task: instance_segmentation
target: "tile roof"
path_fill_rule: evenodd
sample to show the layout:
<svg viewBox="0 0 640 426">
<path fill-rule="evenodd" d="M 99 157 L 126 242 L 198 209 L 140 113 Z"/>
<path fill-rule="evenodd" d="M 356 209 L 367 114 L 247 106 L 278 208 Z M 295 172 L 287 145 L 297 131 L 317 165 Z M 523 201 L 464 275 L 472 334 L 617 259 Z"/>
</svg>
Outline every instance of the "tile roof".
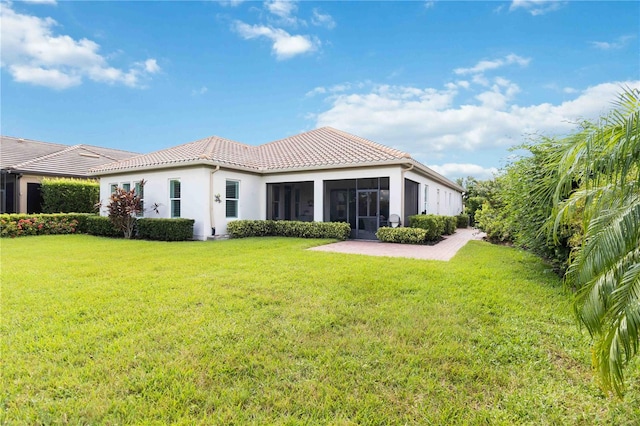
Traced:
<svg viewBox="0 0 640 426">
<path fill-rule="evenodd" d="M 82 144 L 72 146 L 31 140 L 5 136 L 0 136 L 0 169 L 5 170 L 41 174 L 65 176 L 88 177 L 90 169 L 127 158 L 137 154 L 133 152 L 99 147 Z"/>
<path fill-rule="evenodd" d="M 371 141 L 357 136 L 328 127 L 324 127 L 259 146 L 258 149 L 262 168 L 266 170 L 281 169 L 294 169 L 310 167 L 340 165 L 362 165 L 367 163 L 406 159 L 411 158 L 409 154 Z"/>
<path fill-rule="evenodd" d="M 92 171 L 97 172 L 107 172 L 149 167 L 173 166 L 206 161 L 219 164 L 259 170 L 258 157 L 256 153 L 257 147 L 244 144 L 215 136 L 214 136 L 147 154 L 140 155 L 99 167 Z"/>
<path fill-rule="evenodd" d="M 128 159 L 99 167 L 93 170 L 96 174 L 137 168 L 173 166 L 181 164 L 208 162 L 215 164 L 234 166 L 261 172 L 280 170 L 338 166 L 355 166 L 397 160 L 410 160 L 410 154 L 328 127 L 324 127 L 258 146 L 251 146 L 215 136 Z"/>
</svg>

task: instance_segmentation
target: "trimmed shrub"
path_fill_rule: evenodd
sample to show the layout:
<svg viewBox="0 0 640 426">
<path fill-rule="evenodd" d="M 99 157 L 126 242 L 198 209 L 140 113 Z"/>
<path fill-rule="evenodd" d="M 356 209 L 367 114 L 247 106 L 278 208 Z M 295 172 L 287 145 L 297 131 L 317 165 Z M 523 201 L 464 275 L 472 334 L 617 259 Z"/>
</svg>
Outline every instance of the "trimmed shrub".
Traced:
<svg viewBox="0 0 640 426">
<path fill-rule="evenodd" d="M 91 213 L 95 212 L 95 206 L 99 200 L 99 183 L 93 180 L 83 179 L 59 178 L 44 178 L 41 184 L 41 191 L 43 199 L 43 213 L 66 213 L 70 212 L 83 213 Z"/>
<path fill-rule="evenodd" d="M 415 215 L 409 217 L 409 227 L 414 228 L 418 228 L 426 230 L 427 233 L 426 238 L 429 241 L 435 241 L 439 239 L 443 234 L 445 229 L 445 225 L 444 221 L 441 216 L 429 214 L 430 215 Z"/>
<path fill-rule="evenodd" d="M 138 238 L 144 239 L 166 241 L 180 241 L 191 240 L 193 237 L 193 232 L 194 220 L 181 218 L 166 219 L 152 218 L 139 218 L 136 223 Z"/>
<path fill-rule="evenodd" d="M 457 216 L 456 215 L 457 221 L 457 228 L 467 228 L 469 225 L 469 215 L 465 214 L 461 214 Z"/>
<path fill-rule="evenodd" d="M 76 215 L 56 214 L 38 214 L 34 215 L 18 214 L 4 214 L 0 216 L 0 237 L 9 237 L 13 238 L 22 236 L 37 235 L 70 234 L 79 232 L 78 227 L 79 222 L 76 218 Z"/>
<path fill-rule="evenodd" d="M 329 238 L 341 240 L 346 240 L 349 236 L 351 231 L 349 223 L 339 222 L 317 222 L 254 220 L 238 220 L 229 223 L 227 226 L 227 231 L 232 238 L 239 238 L 259 236 L 277 236 L 307 238 Z"/>
<path fill-rule="evenodd" d="M 382 242 L 410 244 L 424 244 L 427 239 L 427 230 L 419 228 L 406 228 L 408 227 L 400 228 L 382 227 L 377 230 L 376 237 Z"/>
<path fill-rule="evenodd" d="M 110 237 L 114 238 L 123 237 L 123 232 L 115 228 L 109 217 L 103 216 L 94 215 L 86 218 L 86 233 L 97 236 Z"/>
<path fill-rule="evenodd" d="M 442 232 L 446 235 L 451 235 L 456 232 L 457 224 L 457 217 L 455 216 L 440 216 L 444 222 L 444 232 Z"/>
</svg>

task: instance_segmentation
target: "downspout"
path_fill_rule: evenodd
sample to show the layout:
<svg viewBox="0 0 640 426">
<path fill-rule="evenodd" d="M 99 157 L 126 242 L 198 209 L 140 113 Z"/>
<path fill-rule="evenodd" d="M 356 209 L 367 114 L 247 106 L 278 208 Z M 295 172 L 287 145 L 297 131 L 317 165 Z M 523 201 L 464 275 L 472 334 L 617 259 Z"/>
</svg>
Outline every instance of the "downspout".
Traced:
<svg viewBox="0 0 640 426">
<path fill-rule="evenodd" d="M 213 176 L 216 172 L 220 170 L 220 165 L 216 165 L 215 169 L 210 173 L 210 188 L 209 193 L 210 207 L 210 217 L 211 235 L 215 237 L 215 224 L 214 203 L 214 197 L 213 190 L 214 176 Z"/>
<path fill-rule="evenodd" d="M 414 166 L 412 163 L 409 167 L 410 168 L 405 169 L 401 167 L 401 215 L 402 226 L 406 227 L 408 225 L 405 223 L 405 189 L 406 191 L 405 184 L 405 173 L 409 171 L 413 170 Z"/>
</svg>

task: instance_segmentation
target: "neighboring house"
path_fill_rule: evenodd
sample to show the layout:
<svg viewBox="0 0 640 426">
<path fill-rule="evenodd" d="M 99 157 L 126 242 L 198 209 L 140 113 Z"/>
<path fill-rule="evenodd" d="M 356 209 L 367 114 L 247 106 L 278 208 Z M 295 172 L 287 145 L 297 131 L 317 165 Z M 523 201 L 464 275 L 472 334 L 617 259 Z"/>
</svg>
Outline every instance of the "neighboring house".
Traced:
<svg viewBox="0 0 640 426">
<path fill-rule="evenodd" d="M 98 167 L 91 172 L 101 179 L 101 200 L 107 200 L 116 187 L 140 187 L 140 182 L 145 181 L 142 197 L 145 206 L 155 205 L 158 209 L 157 215 L 148 208 L 143 215 L 162 218 L 179 217 L 195 219 L 194 238 L 203 240 L 212 235 L 226 233 L 228 222 L 239 219 L 261 219 L 315 221 L 342 221 L 351 223 L 353 238 L 374 239 L 378 227 L 388 225 L 389 216 L 396 213 L 406 225 L 409 216 L 423 212 L 445 215 L 461 214 L 463 188 L 413 159 L 406 153 L 329 127 L 325 127 L 259 146 L 252 146 L 215 136 L 182 145 Z"/>
<path fill-rule="evenodd" d="M 105 148 L 81 144 L 73 146 L 43 142 L 13 137 L 0 136 L 0 213 L 38 213 L 42 212 L 41 181 L 45 177 L 95 178 L 87 174 L 89 169 L 124 159 L 139 154 L 131 152 Z"/>
</svg>

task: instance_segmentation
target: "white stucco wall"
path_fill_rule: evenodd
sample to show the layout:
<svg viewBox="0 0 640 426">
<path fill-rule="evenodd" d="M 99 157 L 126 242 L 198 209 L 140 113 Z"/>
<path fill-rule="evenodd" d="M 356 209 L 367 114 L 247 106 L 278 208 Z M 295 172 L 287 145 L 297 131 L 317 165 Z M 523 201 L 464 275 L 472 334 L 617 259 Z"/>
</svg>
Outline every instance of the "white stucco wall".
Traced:
<svg viewBox="0 0 640 426">
<path fill-rule="evenodd" d="M 425 186 L 428 186 L 428 193 L 426 209 L 428 214 L 435 214 L 452 216 L 460 214 L 463 209 L 462 193 L 443 184 L 413 171 L 405 172 L 405 177 L 420 184 L 419 193 L 419 212 L 425 211 Z"/>
<path fill-rule="evenodd" d="M 324 195 L 324 181 L 364 178 L 389 177 L 389 213 L 402 215 L 403 195 L 403 177 L 419 183 L 419 213 L 423 210 L 425 185 L 429 185 L 429 198 L 428 213 L 448 215 L 456 215 L 462 211 L 462 198 L 460 193 L 419 173 L 411 171 L 404 172 L 402 166 L 365 167 L 335 170 L 319 170 L 306 172 L 284 173 L 261 175 L 222 168 L 218 170 L 209 166 L 194 166 L 190 167 L 144 171 L 101 176 L 100 181 L 100 196 L 103 201 L 109 200 L 111 184 L 123 185 L 128 182 L 133 189 L 136 181 L 146 180 L 144 191 L 145 217 L 171 218 L 169 181 L 175 179 L 181 182 L 181 217 L 194 219 L 194 238 L 203 240 L 212 235 L 213 226 L 217 235 L 227 234 L 227 224 L 231 221 L 239 219 L 266 219 L 267 211 L 267 183 L 313 182 L 314 191 L 313 210 L 314 221 L 322 221 L 325 216 Z M 226 180 L 239 181 L 239 205 L 237 218 L 226 218 Z M 158 213 L 153 212 L 150 207 L 154 204 L 158 204 Z M 438 189 L 440 193 L 440 205 L 437 204 Z M 220 194 L 220 202 L 215 201 L 216 194 Z"/>
<path fill-rule="evenodd" d="M 199 166 L 191 167 L 145 171 L 104 176 L 100 180 L 100 196 L 103 201 L 109 199 L 112 184 L 122 185 L 129 182 L 133 189 L 136 182 L 145 179 L 144 195 L 145 217 L 171 218 L 169 181 L 178 179 L 181 184 L 181 218 L 195 219 L 194 228 L 194 238 L 203 240 L 212 235 L 212 227 L 216 227 L 216 234 L 225 234 L 228 220 L 238 220 L 226 218 L 226 180 L 239 181 L 239 196 L 238 219 L 260 219 L 265 202 L 265 192 L 259 176 L 252 174 L 223 169 L 216 171 L 214 167 Z M 152 204 L 158 204 L 158 214 L 151 209 Z M 220 202 L 215 201 L 215 194 L 220 194 Z"/>
</svg>

